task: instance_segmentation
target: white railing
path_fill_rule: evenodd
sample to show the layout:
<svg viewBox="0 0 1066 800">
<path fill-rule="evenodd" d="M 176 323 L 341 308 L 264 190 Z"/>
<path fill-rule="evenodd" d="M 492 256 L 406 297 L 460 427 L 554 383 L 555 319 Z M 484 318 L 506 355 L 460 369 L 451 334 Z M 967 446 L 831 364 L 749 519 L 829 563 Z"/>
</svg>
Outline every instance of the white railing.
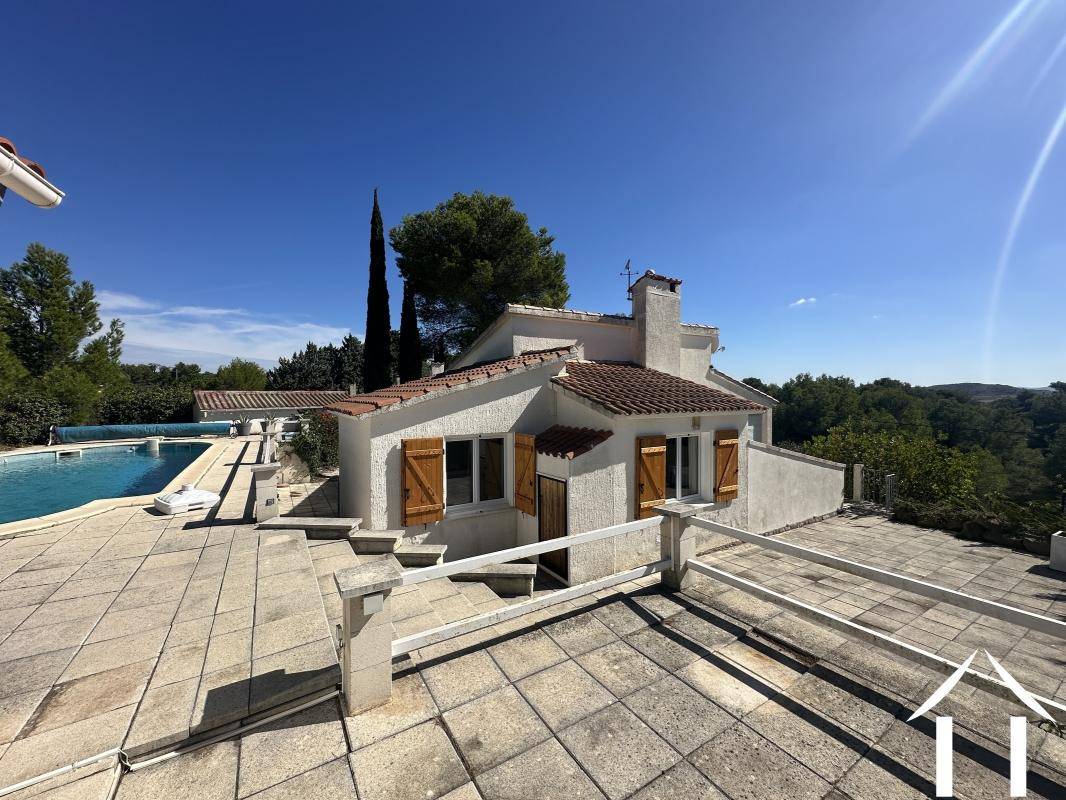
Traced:
<svg viewBox="0 0 1066 800">
<path fill-rule="evenodd" d="M 694 517 L 687 521 L 695 527 L 732 537 L 745 542 L 807 561 L 827 566 L 897 588 L 1061 638 L 1066 639 L 1066 624 L 1058 620 L 866 565 L 826 553 Z M 952 674 L 960 670 L 960 665 L 939 656 L 820 608 L 787 596 L 754 582 L 690 558 L 685 563 L 684 572 L 691 571 L 722 582 L 850 636 L 875 645 L 942 674 Z M 1017 699 L 1017 692 L 1007 683 L 975 669 L 962 670 L 961 680 L 1004 699 Z M 1066 712 L 1066 706 L 1056 701 L 1034 695 L 1037 703 Z"/>
<path fill-rule="evenodd" d="M 335 578 L 344 606 L 344 622 L 342 636 L 342 688 L 349 715 L 386 703 L 391 695 L 392 659 L 433 644 L 439 643 L 627 582 L 660 573 L 677 572 L 691 553 L 676 546 L 677 521 L 656 516 L 579 534 L 571 535 L 405 572 L 400 570 L 395 559 L 380 560 L 336 572 Z M 662 526 L 670 530 L 661 539 L 662 559 L 576 585 L 394 640 L 386 600 L 395 588 L 411 586 L 488 566 L 497 565 L 633 533 L 656 530 Z"/>
<path fill-rule="evenodd" d="M 497 565 L 600 540 L 659 527 L 662 521 L 660 516 L 623 523 L 592 531 L 519 546 L 429 567 L 405 571 L 402 576 L 402 585 L 413 585 L 469 571 L 484 566 Z"/>
</svg>

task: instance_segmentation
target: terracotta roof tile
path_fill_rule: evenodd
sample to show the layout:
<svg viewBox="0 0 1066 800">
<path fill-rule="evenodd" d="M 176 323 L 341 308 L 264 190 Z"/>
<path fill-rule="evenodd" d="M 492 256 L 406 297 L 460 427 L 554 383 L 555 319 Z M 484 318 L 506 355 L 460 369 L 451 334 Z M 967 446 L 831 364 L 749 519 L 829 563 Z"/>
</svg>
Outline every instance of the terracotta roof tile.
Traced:
<svg viewBox="0 0 1066 800">
<path fill-rule="evenodd" d="M 353 396 L 345 396 L 327 405 L 328 410 L 350 416 L 359 416 L 389 405 L 400 404 L 413 398 L 453 388 L 477 381 L 536 366 L 540 364 L 560 360 L 576 352 L 576 348 L 569 346 L 537 351 L 531 351 L 515 356 L 488 362 L 483 362 L 452 371 L 430 376 L 372 392 Z"/>
<path fill-rule="evenodd" d="M 202 410 L 233 411 L 264 411 L 321 408 L 333 402 L 349 397 L 348 393 L 343 391 L 254 391 L 232 390 L 194 390 L 195 404 Z"/>
<path fill-rule="evenodd" d="M 553 381 L 561 387 L 602 406 L 613 413 L 625 415 L 640 414 L 702 413 L 740 411 L 764 411 L 765 407 L 724 391 L 668 374 L 629 363 L 609 362 L 574 362 L 567 363 L 566 374 L 554 377 Z"/>
<path fill-rule="evenodd" d="M 535 436 L 535 448 L 538 453 L 563 458 L 572 459 L 589 451 L 612 436 L 612 432 L 607 430 L 599 430 L 559 425 L 554 425 Z"/>
<path fill-rule="evenodd" d="M 642 279 L 646 278 L 654 280 L 666 282 L 671 284 L 671 289 L 682 283 L 681 279 L 661 275 L 649 269 L 634 281 L 634 285 Z"/>
</svg>

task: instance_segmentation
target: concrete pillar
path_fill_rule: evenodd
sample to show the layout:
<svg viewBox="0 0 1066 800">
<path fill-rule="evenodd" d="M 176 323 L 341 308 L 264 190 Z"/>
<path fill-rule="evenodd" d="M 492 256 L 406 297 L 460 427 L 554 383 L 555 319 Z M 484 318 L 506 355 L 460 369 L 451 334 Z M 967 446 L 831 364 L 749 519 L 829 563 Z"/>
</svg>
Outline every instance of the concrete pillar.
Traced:
<svg viewBox="0 0 1066 800">
<path fill-rule="evenodd" d="M 853 465 L 853 483 L 852 500 L 855 502 L 862 502 L 863 498 L 863 464 L 857 463 Z"/>
<path fill-rule="evenodd" d="M 688 559 L 695 557 L 697 528 L 688 525 L 688 519 L 696 513 L 696 509 L 686 504 L 671 504 L 671 508 L 657 508 L 656 511 L 664 518 L 660 530 L 661 559 L 670 559 L 672 565 L 661 574 L 661 585 L 677 592 L 692 585 L 693 577 L 685 566 Z"/>
<path fill-rule="evenodd" d="M 1051 569 L 1064 573 L 1066 573 L 1066 531 L 1060 531 L 1053 534 L 1050 539 L 1050 560 L 1049 565 Z"/>
<path fill-rule="evenodd" d="M 342 690 L 348 715 L 354 715 L 387 703 L 391 696 L 392 674 L 392 632 L 389 596 L 392 590 L 402 584 L 402 569 L 395 557 L 388 554 L 385 558 L 337 571 L 334 576 L 343 605 L 342 660 Z"/>
<path fill-rule="evenodd" d="M 896 497 L 898 485 L 898 479 L 896 474 L 892 473 L 885 476 L 885 506 L 890 511 L 893 509 Z"/>
<path fill-rule="evenodd" d="M 259 522 L 267 520 L 279 515 L 277 484 L 278 480 L 277 474 L 280 468 L 279 463 L 257 465 L 250 468 L 253 475 L 254 519 Z"/>
</svg>

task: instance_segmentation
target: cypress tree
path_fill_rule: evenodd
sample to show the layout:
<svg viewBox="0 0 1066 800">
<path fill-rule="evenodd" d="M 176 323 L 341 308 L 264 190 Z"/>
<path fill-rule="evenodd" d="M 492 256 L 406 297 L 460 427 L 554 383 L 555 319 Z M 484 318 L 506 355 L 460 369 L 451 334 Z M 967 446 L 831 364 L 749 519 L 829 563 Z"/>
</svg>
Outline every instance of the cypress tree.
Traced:
<svg viewBox="0 0 1066 800">
<path fill-rule="evenodd" d="M 366 330 L 363 355 L 363 391 L 369 392 L 392 385 L 392 358 L 390 348 L 391 325 L 386 270 L 385 245 L 382 219 L 378 203 L 377 190 L 375 188 L 371 221 L 369 279 L 367 302 Z"/>
<path fill-rule="evenodd" d="M 404 285 L 399 337 L 399 378 L 401 382 L 413 380 L 421 377 L 422 369 L 421 342 L 417 322 L 417 317 L 414 299 L 414 294 L 409 281 L 405 280 Z"/>
</svg>

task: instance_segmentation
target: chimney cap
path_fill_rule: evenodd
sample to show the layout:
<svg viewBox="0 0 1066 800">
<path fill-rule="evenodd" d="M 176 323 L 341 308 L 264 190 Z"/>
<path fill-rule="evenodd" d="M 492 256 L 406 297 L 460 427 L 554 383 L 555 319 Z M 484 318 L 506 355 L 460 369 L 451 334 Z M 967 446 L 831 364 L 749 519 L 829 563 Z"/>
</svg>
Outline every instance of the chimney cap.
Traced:
<svg viewBox="0 0 1066 800">
<path fill-rule="evenodd" d="M 669 283 L 671 291 L 672 291 L 683 282 L 680 279 L 661 275 L 649 269 L 633 283 L 634 286 L 642 280 L 647 279 Z"/>
</svg>

